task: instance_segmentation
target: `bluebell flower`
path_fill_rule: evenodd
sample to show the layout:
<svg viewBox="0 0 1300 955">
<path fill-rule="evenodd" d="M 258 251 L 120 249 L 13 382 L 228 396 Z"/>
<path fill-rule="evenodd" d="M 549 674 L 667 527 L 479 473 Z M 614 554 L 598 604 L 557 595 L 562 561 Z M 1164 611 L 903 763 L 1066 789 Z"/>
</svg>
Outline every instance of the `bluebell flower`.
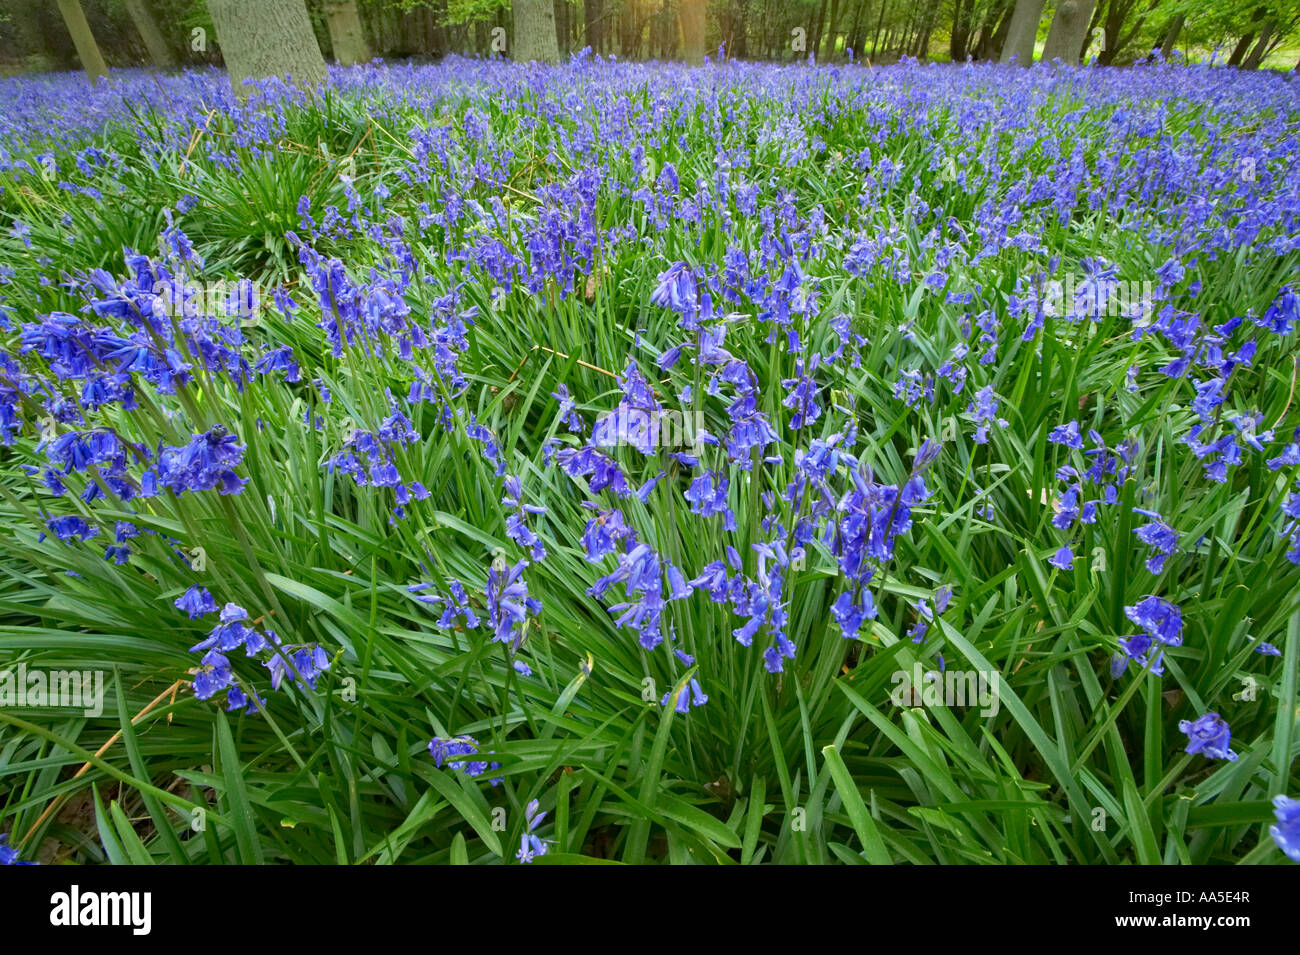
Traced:
<svg viewBox="0 0 1300 955">
<path fill-rule="evenodd" d="M 193 682 L 195 697 L 200 700 L 206 700 L 233 684 L 233 675 L 228 659 L 216 649 L 210 649 L 201 660 L 201 665 L 194 675 Z"/>
<path fill-rule="evenodd" d="M 702 706 L 708 702 L 708 697 L 703 692 L 698 680 L 692 677 L 686 686 L 682 687 L 675 695 L 676 704 L 675 711 L 680 714 L 687 714 L 691 706 Z M 670 689 L 661 700 L 661 706 L 667 706 L 674 698 L 674 694 Z"/>
<path fill-rule="evenodd" d="M 1280 850 L 1293 861 L 1300 862 L 1300 800 L 1292 799 L 1284 795 L 1278 795 L 1273 802 L 1277 823 L 1271 826 L 1269 832 Z"/>
<path fill-rule="evenodd" d="M 191 586 L 183 595 L 174 602 L 174 606 L 188 614 L 191 619 L 196 619 L 209 613 L 215 612 L 218 608 L 212 596 L 205 588 L 198 586 Z"/>
<path fill-rule="evenodd" d="M 1229 748 L 1230 740 L 1230 727 L 1217 713 L 1210 712 L 1193 721 L 1182 720 L 1179 724 L 1179 730 L 1188 735 L 1189 741 L 1185 751 L 1189 754 L 1202 754 L 1209 758 L 1235 761 L 1239 756 Z"/>
<path fill-rule="evenodd" d="M 479 759 L 475 760 L 456 758 L 478 755 L 478 741 L 469 735 L 449 738 L 434 737 L 430 742 L 428 747 L 436 766 L 441 769 L 445 763 L 449 769 L 463 772 L 467 777 L 476 778 L 491 769 L 500 768 L 500 762 Z M 500 779 L 491 781 L 494 786 L 500 783 Z"/>
<path fill-rule="evenodd" d="M 1147 596 L 1136 604 L 1124 607 L 1127 618 L 1144 628 L 1145 632 L 1121 638 L 1119 642 L 1122 653 L 1112 659 L 1111 675 L 1116 678 L 1124 673 L 1130 660 L 1158 675 L 1163 674 L 1163 659 L 1164 647 L 1182 645 L 1182 624 L 1180 607 L 1155 596 Z"/>
<path fill-rule="evenodd" d="M 37 863 L 20 860 L 18 850 L 8 844 L 9 834 L 4 833 L 0 835 L 0 865 L 34 865 Z"/>
<path fill-rule="evenodd" d="M 1151 519 L 1150 523 L 1134 529 L 1135 536 L 1155 552 L 1146 561 L 1147 569 L 1154 574 L 1161 573 L 1167 560 L 1177 549 L 1178 534 L 1170 525 L 1164 522 L 1159 513 L 1135 507 L 1134 512 Z"/>
<path fill-rule="evenodd" d="M 1071 421 L 1053 429 L 1048 436 L 1048 440 L 1072 449 L 1079 450 L 1083 449 L 1083 443 L 1079 425 L 1077 421 Z"/>
<path fill-rule="evenodd" d="M 90 524 L 84 519 L 75 515 L 70 515 L 47 520 L 46 525 L 49 530 L 53 532 L 56 538 L 61 541 L 84 540 L 98 535 L 99 528 Z"/>
<path fill-rule="evenodd" d="M 725 530 L 732 531 L 736 529 L 735 515 L 728 504 L 729 479 L 719 471 L 707 471 L 694 479 L 682 496 L 691 504 L 691 512 L 704 517 L 708 517 L 721 514 L 724 518 L 723 525 Z"/>
<path fill-rule="evenodd" d="M 186 446 L 161 448 L 158 456 L 157 482 L 177 494 L 216 489 L 222 494 L 239 494 L 248 479 L 239 478 L 232 469 L 242 463 L 245 448 L 234 435 L 221 426 L 217 426 L 202 434 L 196 434 Z"/>
<path fill-rule="evenodd" d="M 512 508 L 514 512 L 507 517 L 507 535 L 522 547 L 529 548 L 532 560 L 543 560 L 547 552 L 540 539 L 528 526 L 526 522 L 527 516 L 546 514 L 546 508 L 540 506 L 524 504 L 520 480 L 515 475 L 506 475 L 504 482 L 505 495 L 502 499 L 502 505 Z"/>
<path fill-rule="evenodd" d="M 547 844 L 536 835 L 535 831 L 544 819 L 547 813 L 539 811 L 539 800 L 533 799 L 527 805 L 525 811 L 525 829 L 521 837 L 521 845 L 516 857 L 522 863 L 531 863 L 534 859 L 547 853 Z"/>
<path fill-rule="evenodd" d="M 541 602 L 529 596 L 527 583 L 522 578 L 523 570 L 530 564 L 525 560 L 521 560 L 510 569 L 498 568 L 495 562 L 489 570 L 486 594 L 488 607 L 489 625 L 493 631 L 493 640 L 509 644 L 512 650 L 517 650 L 523 641 L 527 616 L 540 612 L 542 608 Z"/>
<path fill-rule="evenodd" d="M 580 433 L 585 430 L 585 424 L 575 409 L 575 404 L 569 393 L 567 386 L 562 383 L 557 386 L 557 391 L 550 394 L 560 403 L 559 416 L 570 432 L 576 432 Z"/>
<path fill-rule="evenodd" d="M 989 426 L 995 424 L 1002 429 L 1009 425 L 1007 420 L 998 416 L 999 401 L 991 385 L 978 390 L 967 407 L 966 412 L 973 416 L 976 426 L 973 439 L 976 444 L 987 444 Z"/>
</svg>

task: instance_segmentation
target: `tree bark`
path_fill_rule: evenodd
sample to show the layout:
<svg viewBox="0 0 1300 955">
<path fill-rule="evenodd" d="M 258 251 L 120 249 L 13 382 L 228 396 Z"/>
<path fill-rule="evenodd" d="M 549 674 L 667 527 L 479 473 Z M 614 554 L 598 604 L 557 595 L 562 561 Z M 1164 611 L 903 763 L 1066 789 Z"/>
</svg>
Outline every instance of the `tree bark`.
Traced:
<svg viewBox="0 0 1300 955">
<path fill-rule="evenodd" d="M 1096 0 L 1060 0 L 1045 45 L 1042 58 L 1047 63 L 1059 58 L 1066 65 L 1078 65 L 1080 51 L 1084 43 Z"/>
<path fill-rule="evenodd" d="M 1234 49 L 1227 63 L 1228 66 L 1239 66 L 1255 37 L 1255 32 L 1252 30 L 1240 38 Z"/>
<path fill-rule="evenodd" d="M 849 32 L 846 37 L 846 50 L 851 49 L 856 58 L 861 59 L 863 51 L 861 47 L 863 41 L 860 34 L 862 16 L 868 0 L 857 0 Z"/>
<path fill-rule="evenodd" d="M 728 58 L 747 59 L 749 55 L 748 46 L 748 9 L 746 0 L 742 0 L 731 9 L 731 41 L 728 46 Z"/>
<path fill-rule="evenodd" d="M 1122 30 L 1124 25 L 1135 6 L 1135 0 L 1128 0 L 1123 5 L 1117 0 L 1113 0 L 1106 24 L 1105 49 L 1098 55 L 1098 64 L 1109 65 L 1117 61 L 1118 57 L 1142 30 L 1150 14 L 1155 7 L 1155 3 L 1145 6 L 1127 31 Z"/>
<path fill-rule="evenodd" d="M 1185 22 L 1185 14 L 1179 13 L 1171 20 L 1164 35 L 1160 48 L 1162 56 L 1167 59 L 1174 50 L 1177 40 L 1183 29 Z"/>
<path fill-rule="evenodd" d="M 512 59 L 521 62 L 538 61 L 548 63 L 558 62 L 559 58 L 553 4 L 552 0 L 513 0 L 514 30 L 512 49 Z"/>
<path fill-rule="evenodd" d="M 288 76 L 291 82 L 303 89 L 312 89 L 323 83 L 327 76 L 325 63 L 310 22 L 303 0 L 207 0 L 220 49 L 236 95 L 241 101 L 249 95 L 245 80 Z"/>
<path fill-rule="evenodd" d="M 1258 32 L 1258 27 L 1265 18 L 1265 9 L 1261 5 L 1253 13 L 1246 34 L 1241 37 L 1235 47 L 1228 61 L 1227 66 L 1240 66 L 1243 59 L 1249 51 L 1251 46 Z"/>
<path fill-rule="evenodd" d="M 831 0 L 830 5 L 829 19 L 825 35 L 825 40 L 822 50 L 821 61 L 826 62 L 832 62 L 835 53 L 837 34 L 837 29 L 840 6 L 839 0 Z"/>
<path fill-rule="evenodd" d="M 705 56 L 705 12 L 706 0 L 682 0 L 679 4 L 679 15 L 682 27 L 684 59 L 692 64 L 702 64 Z"/>
<path fill-rule="evenodd" d="M 887 5 L 887 0 L 880 0 L 881 4 L 880 11 L 877 21 L 876 31 L 873 37 L 872 48 L 872 60 L 877 57 L 879 42 L 881 38 L 881 33 Z"/>
<path fill-rule="evenodd" d="M 1010 29 L 1014 8 L 1013 0 L 1006 0 L 999 17 L 991 23 L 993 29 L 981 37 L 976 53 L 976 59 L 993 61 L 999 59 Z"/>
<path fill-rule="evenodd" d="M 818 11 L 812 23 L 812 29 L 808 39 L 808 51 L 810 55 L 815 57 L 819 53 L 822 33 L 827 7 L 827 0 L 820 0 Z"/>
<path fill-rule="evenodd" d="M 58 0 L 58 6 L 71 36 L 82 66 L 92 84 L 108 73 L 106 64 L 100 52 L 78 0 Z"/>
<path fill-rule="evenodd" d="M 585 43 L 591 49 L 593 53 L 598 55 L 603 52 L 602 41 L 602 0 L 584 0 Z"/>
<path fill-rule="evenodd" d="M 1028 68 L 1034 61 L 1035 47 L 1038 30 L 1046 0 L 1016 0 L 1016 4 L 1001 53 L 1000 62 L 1009 63 L 1014 58 L 1018 65 Z"/>
<path fill-rule="evenodd" d="M 950 38 L 950 56 L 954 63 L 963 61 L 966 56 L 966 49 L 969 32 L 970 0 L 955 0 L 953 23 Z"/>
<path fill-rule="evenodd" d="M 561 58 L 567 58 L 570 52 L 570 42 L 569 7 L 568 0 L 553 0 L 553 10 L 556 28 L 557 44 L 557 52 Z"/>
<path fill-rule="evenodd" d="M 1084 32 L 1079 46 L 1078 61 L 1083 62 L 1093 38 L 1103 21 L 1103 16 L 1121 0 L 1098 0 L 1094 8 L 1092 15 Z M 1107 46 L 1104 32 L 1102 46 Z"/>
<path fill-rule="evenodd" d="M 363 31 L 355 0 L 325 0 L 324 6 L 335 60 L 341 65 L 351 65 L 370 61 L 370 52 Z"/>
<path fill-rule="evenodd" d="M 171 48 L 167 45 L 147 4 L 147 0 L 124 0 L 124 5 L 129 16 L 144 42 L 154 66 L 160 69 L 170 69 L 176 67 L 176 59 Z"/>
<path fill-rule="evenodd" d="M 1244 60 L 1242 65 L 1244 69 L 1253 70 L 1258 69 L 1267 51 L 1275 26 L 1274 22 L 1270 20 L 1265 24 L 1258 40 Z"/>
</svg>

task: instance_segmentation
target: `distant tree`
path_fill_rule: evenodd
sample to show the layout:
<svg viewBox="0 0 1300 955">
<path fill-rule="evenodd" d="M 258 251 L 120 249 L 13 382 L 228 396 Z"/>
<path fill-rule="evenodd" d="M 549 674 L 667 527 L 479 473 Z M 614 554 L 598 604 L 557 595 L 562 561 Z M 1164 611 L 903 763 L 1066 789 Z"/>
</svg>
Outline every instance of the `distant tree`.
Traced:
<svg viewBox="0 0 1300 955">
<path fill-rule="evenodd" d="M 1003 63 L 1009 63 L 1014 59 L 1019 65 L 1027 67 L 1033 63 L 1038 30 L 1046 0 L 1017 0 L 1011 19 L 1006 40 L 1003 45 L 1000 58 Z"/>
<path fill-rule="evenodd" d="M 1186 15 L 1180 11 L 1171 18 L 1165 28 L 1160 47 L 1161 56 L 1167 59 L 1172 53 L 1186 22 Z"/>
<path fill-rule="evenodd" d="M 335 59 L 340 65 L 349 65 L 370 61 L 370 54 L 355 0 L 325 0 L 324 8 Z"/>
<path fill-rule="evenodd" d="M 237 97 L 246 98 L 249 92 L 245 80 L 288 76 L 292 82 L 303 88 L 312 89 L 326 80 L 326 67 L 303 0 L 207 0 L 223 58 Z"/>
<path fill-rule="evenodd" d="M 688 63 L 701 64 L 705 55 L 705 39 L 706 19 L 705 14 L 706 0 L 681 0 L 679 7 L 679 15 L 682 29 L 684 57 Z"/>
<path fill-rule="evenodd" d="M 1058 59 L 1069 65 L 1078 65 L 1080 54 L 1088 37 L 1088 27 L 1097 0 L 1059 0 L 1043 52 L 1043 60 L 1048 63 Z"/>
<path fill-rule="evenodd" d="M 953 62 L 961 62 L 966 58 L 972 11 L 975 0 L 954 0 L 953 9 L 953 20 L 950 35 L 950 54 Z"/>
<path fill-rule="evenodd" d="M 1157 8 L 1160 0 L 1103 0 L 1098 5 L 1089 33 L 1090 35 L 1101 29 L 1102 41 L 1096 60 L 1101 65 L 1108 65 L 1115 62 L 1137 37 L 1144 27 L 1150 14 Z M 1092 37 L 1088 36 L 1084 40 L 1085 46 Z"/>
<path fill-rule="evenodd" d="M 514 23 L 513 41 L 511 49 L 512 59 L 521 62 L 539 61 L 549 63 L 558 62 L 559 56 L 553 2 L 549 0 L 513 0 L 512 6 Z"/>
<path fill-rule="evenodd" d="M 594 53 L 600 54 L 604 52 L 603 39 L 603 23 L 604 17 L 602 0 L 584 0 L 584 25 L 586 45 L 592 49 Z"/>
<path fill-rule="evenodd" d="M 837 26 L 840 10 L 840 0 L 830 0 L 829 17 L 825 34 L 825 42 L 822 48 L 821 58 L 822 62 L 830 62 L 833 58 L 836 49 L 837 31 Z"/>
<path fill-rule="evenodd" d="M 168 69 L 176 67 L 176 58 L 162 35 L 146 0 L 124 0 L 125 9 L 140 35 L 148 51 L 154 66 L 160 69 Z"/>
<path fill-rule="evenodd" d="M 83 68 L 92 84 L 107 73 L 107 66 L 100 52 L 80 4 L 79 0 L 58 0 L 58 6 L 73 41 Z"/>
</svg>

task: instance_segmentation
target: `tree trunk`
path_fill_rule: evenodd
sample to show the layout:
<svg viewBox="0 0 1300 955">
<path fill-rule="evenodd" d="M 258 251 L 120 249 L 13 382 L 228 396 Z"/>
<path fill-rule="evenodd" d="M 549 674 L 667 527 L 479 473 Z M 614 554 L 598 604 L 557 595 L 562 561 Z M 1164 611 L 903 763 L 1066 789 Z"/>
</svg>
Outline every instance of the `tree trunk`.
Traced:
<svg viewBox="0 0 1300 955">
<path fill-rule="evenodd" d="M 1001 62 L 1008 63 L 1015 59 L 1018 65 L 1028 67 L 1034 62 L 1035 46 L 1038 29 L 1046 0 L 1016 0 L 1016 4 L 1001 53 Z"/>
<path fill-rule="evenodd" d="M 679 15 L 681 23 L 684 48 L 683 51 L 685 60 L 692 64 L 702 64 L 705 56 L 705 12 L 706 0 L 682 0 L 679 4 Z"/>
<path fill-rule="evenodd" d="M 1079 48 L 1078 61 L 1083 62 L 1089 47 L 1109 8 L 1114 8 L 1121 0 L 1100 0 L 1096 4 L 1091 18 L 1083 35 Z M 1102 46 L 1107 47 L 1107 38 L 1103 32 Z"/>
<path fill-rule="evenodd" d="M 324 5 L 335 61 L 341 65 L 350 65 L 367 62 L 371 58 L 358 13 L 355 0 L 326 0 Z"/>
<path fill-rule="evenodd" d="M 939 5 L 933 4 L 921 12 L 916 22 L 916 28 L 905 49 L 905 53 L 918 59 L 923 59 L 922 52 L 922 47 L 928 47 L 929 37 L 932 27 L 932 19 Z"/>
<path fill-rule="evenodd" d="M 512 58 L 519 62 L 539 61 L 549 63 L 558 62 L 559 57 L 553 4 L 552 0 L 513 0 L 514 28 Z"/>
<path fill-rule="evenodd" d="M 1000 0 L 995 0 L 984 11 L 980 18 L 972 23 L 970 36 L 968 40 L 968 51 L 973 59 L 978 60 L 987 58 L 987 51 L 992 34 L 1006 17 L 1010 7 Z"/>
<path fill-rule="evenodd" d="M 176 67 L 176 59 L 171 49 L 165 41 L 145 0 L 125 0 L 124 5 L 129 16 L 144 42 L 154 66 L 160 69 L 170 69 Z"/>
<path fill-rule="evenodd" d="M 808 38 L 808 51 L 811 56 L 816 57 L 819 51 L 828 0 L 820 0 L 818 11 L 813 21 L 811 33 Z"/>
<path fill-rule="evenodd" d="M 1258 69 L 1268 49 L 1275 25 L 1271 19 L 1265 25 L 1260 35 L 1259 39 L 1246 57 L 1242 64 L 1244 69 L 1253 70 Z"/>
<path fill-rule="evenodd" d="M 619 13 L 617 24 L 618 30 L 620 56 L 626 61 L 633 56 L 634 28 L 635 12 L 630 3 L 624 3 Z"/>
<path fill-rule="evenodd" d="M 950 53 L 953 63 L 962 62 L 966 56 L 966 48 L 969 31 L 970 0 L 955 0 L 953 24 L 950 39 Z"/>
<path fill-rule="evenodd" d="M 82 66 L 92 84 L 107 74 L 107 68 L 78 0 L 58 0 L 58 6 L 71 36 Z"/>
<path fill-rule="evenodd" d="M 1240 38 L 1233 51 L 1227 63 L 1228 66 L 1239 66 L 1255 37 L 1255 32 L 1252 30 Z"/>
<path fill-rule="evenodd" d="M 999 16 L 992 23 L 993 29 L 981 37 L 975 58 L 982 60 L 995 61 L 999 59 L 1010 29 L 1014 8 L 1013 0 L 1006 0 Z"/>
<path fill-rule="evenodd" d="M 584 0 L 585 44 L 597 55 L 603 52 L 601 39 L 602 0 Z"/>
<path fill-rule="evenodd" d="M 1042 58 L 1046 62 L 1052 62 L 1058 58 L 1067 65 L 1078 65 L 1079 53 L 1084 43 L 1096 0 L 1060 0 L 1045 45 Z"/>
<path fill-rule="evenodd" d="M 1265 8 L 1260 6 L 1253 13 L 1246 34 L 1239 39 L 1228 61 L 1227 66 L 1240 66 L 1243 59 L 1249 51 L 1252 44 L 1258 32 L 1258 28 L 1264 19 L 1266 13 Z"/>
<path fill-rule="evenodd" d="M 567 58 L 570 52 L 569 45 L 569 7 L 568 0 L 553 0 L 553 12 L 555 21 L 557 41 L 557 52 L 561 58 Z"/>
<path fill-rule="evenodd" d="M 326 67 L 303 0 L 207 0 L 220 49 L 236 95 L 241 100 L 246 99 L 250 91 L 244 85 L 246 80 L 289 76 L 291 82 L 303 89 L 313 89 L 326 81 Z"/>
<path fill-rule="evenodd" d="M 1185 14 L 1179 13 L 1171 20 L 1165 33 L 1160 48 L 1162 56 L 1167 59 L 1174 50 L 1177 40 L 1183 29 L 1185 22 Z"/>
<path fill-rule="evenodd" d="M 739 2 L 733 9 L 731 15 L 731 32 L 732 40 L 728 47 L 728 58 L 747 59 L 749 55 L 748 46 L 748 8 L 745 2 Z"/>
<path fill-rule="evenodd" d="M 886 10 L 887 0 L 880 0 L 881 4 L 880 11 L 872 44 L 872 59 L 877 58 L 878 47 L 881 36 L 881 32 Z"/>
<path fill-rule="evenodd" d="M 846 37 L 846 50 L 852 50 L 855 57 L 861 59 L 863 51 L 861 47 L 862 41 L 860 34 L 862 16 L 868 0 L 857 0 L 849 32 Z"/>
<path fill-rule="evenodd" d="M 826 32 L 826 38 L 822 50 L 822 62 L 831 62 L 834 57 L 836 47 L 838 19 L 840 8 L 840 0 L 831 0 L 828 26 Z"/>
</svg>

